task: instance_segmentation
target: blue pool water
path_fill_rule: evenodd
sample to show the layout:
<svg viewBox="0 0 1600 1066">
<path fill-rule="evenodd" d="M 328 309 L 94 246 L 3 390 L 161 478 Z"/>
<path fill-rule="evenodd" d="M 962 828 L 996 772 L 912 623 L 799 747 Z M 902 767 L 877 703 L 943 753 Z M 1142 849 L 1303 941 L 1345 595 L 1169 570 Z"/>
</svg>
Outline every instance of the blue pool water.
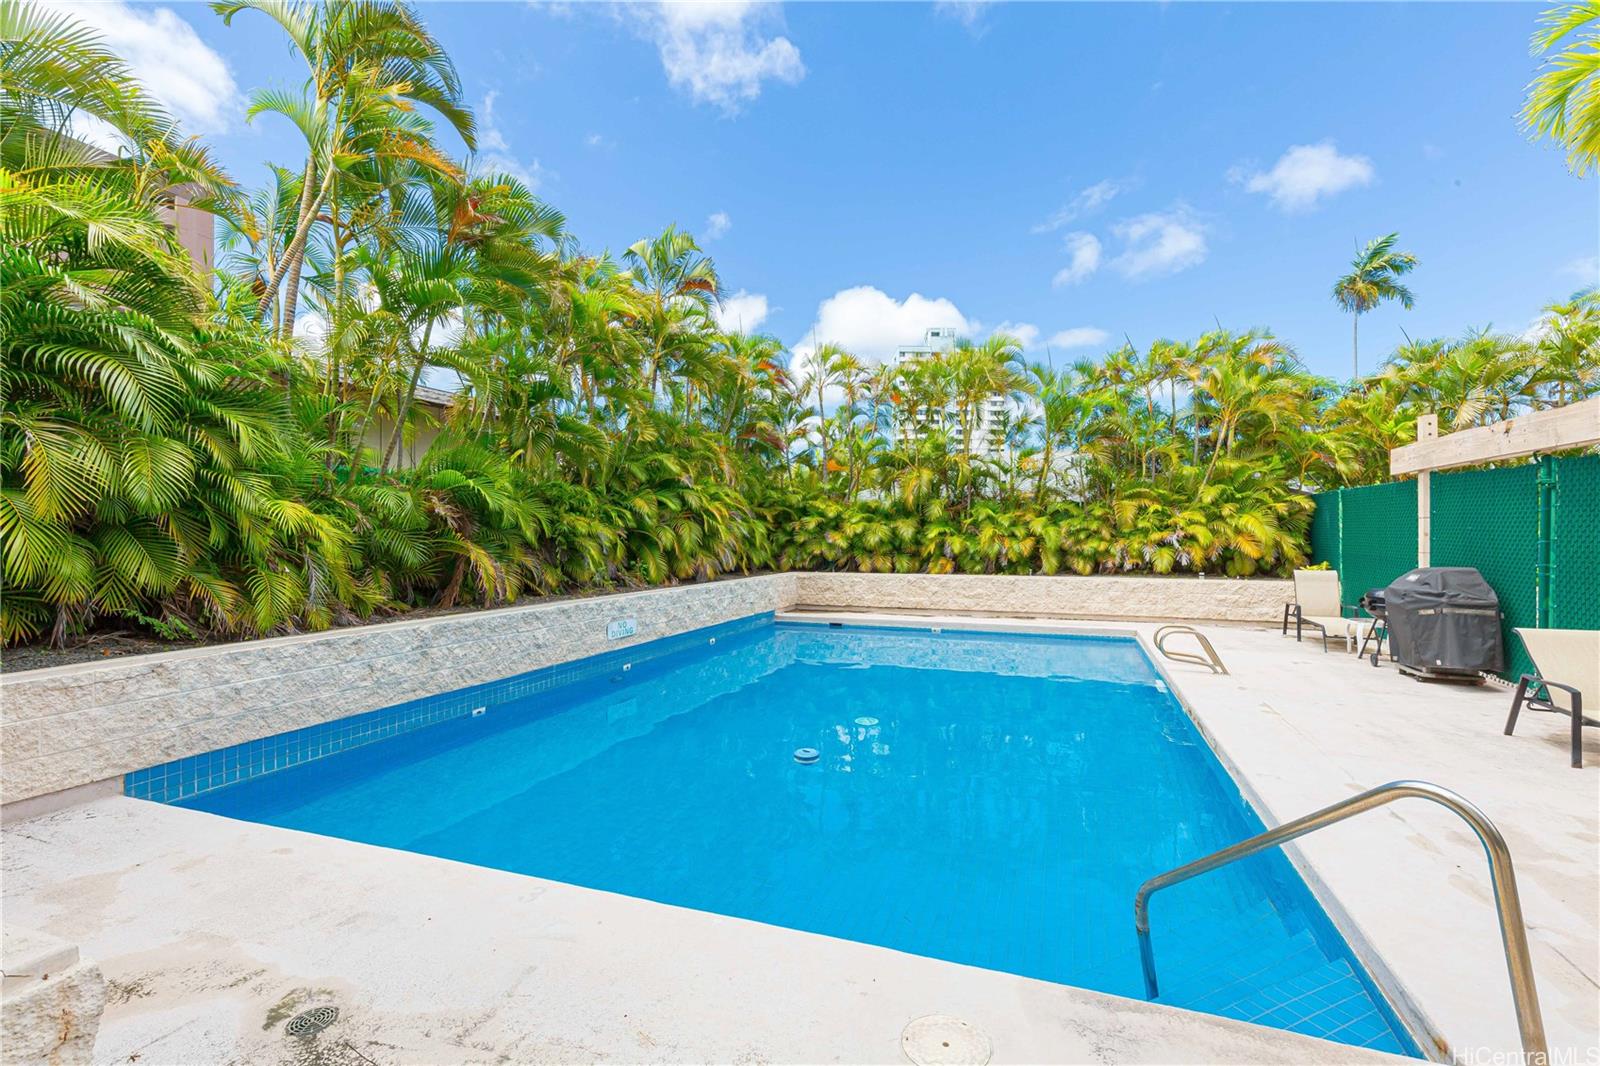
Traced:
<svg viewBox="0 0 1600 1066">
<path fill-rule="evenodd" d="M 1258 831 L 1262 826 L 1133 640 L 771 623 L 641 661 L 538 693 L 486 704 L 485 714 L 462 716 L 188 797 L 182 805 L 233 817 L 383 845 L 1134 997 L 1143 997 L 1131 902 L 1142 880 Z M 1416 1053 L 1303 883 L 1280 854 L 1265 854 L 1159 893 L 1151 907 L 1163 1002 L 1392 1052 Z M 820 750 L 814 765 L 794 761 L 801 746 Z"/>
</svg>

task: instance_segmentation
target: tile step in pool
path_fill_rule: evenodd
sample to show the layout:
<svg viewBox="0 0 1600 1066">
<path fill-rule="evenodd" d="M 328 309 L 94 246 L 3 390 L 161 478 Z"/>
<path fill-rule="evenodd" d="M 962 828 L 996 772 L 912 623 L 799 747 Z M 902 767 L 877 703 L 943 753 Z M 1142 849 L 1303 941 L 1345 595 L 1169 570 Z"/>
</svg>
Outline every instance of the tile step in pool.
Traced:
<svg viewBox="0 0 1600 1066">
<path fill-rule="evenodd" d="M 1393 1051 L 1393 1040 L 1389 1024 L 1373 1004 L 1373 992 L 1345 959 L 1327 960 L 1307 936 L 1300 949 L 1243 978 L 1233 978 L 1206 992 L 1161 997 L 1158 1002 L 1349 1044 Z"/>
</svg>

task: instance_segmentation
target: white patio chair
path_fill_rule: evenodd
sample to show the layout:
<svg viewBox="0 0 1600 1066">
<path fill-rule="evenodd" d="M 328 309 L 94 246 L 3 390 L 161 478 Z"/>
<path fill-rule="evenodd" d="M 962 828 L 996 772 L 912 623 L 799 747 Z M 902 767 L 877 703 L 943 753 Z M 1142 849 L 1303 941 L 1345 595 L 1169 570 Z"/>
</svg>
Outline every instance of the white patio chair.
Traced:
<svg viewBox="0 0 1600 1066">
<path fill-rule="evenodd" d="M 1600 706 L 1600 630 L 1516 628 L 1515 632 L 1523 642 L 1534 662 L 1537 673 L 1521 675 L 1504 732 L 1511 736 L 1521 708 L 1564 713 L 1571 718 L 1571 767 L 1582 767 L 1581 731 L 1583 726 L 1600 726 L 1600 721 L 1583 715 L 1586 699 L 1591 707 Z"/>
<path fill-rule="evenodd" d="M 1330 570 L 1312 570 L 1296 569 L 1293 575 L 1296 601 L 1285 605 L 1282 632 L 1287 635 L 1291 620 L 1294 624 L 1297 641 L 1302 640 L 1303 628 L 1312 627 L 1320 632 L 1326 653 L 1330 635 L 1344 638 L 1347 652 L 1354 647 L 1359 627 L 1357 620 L 1345 617 L 1342 612 L 1340 582 L 1337 572 Z"/>
</svg>

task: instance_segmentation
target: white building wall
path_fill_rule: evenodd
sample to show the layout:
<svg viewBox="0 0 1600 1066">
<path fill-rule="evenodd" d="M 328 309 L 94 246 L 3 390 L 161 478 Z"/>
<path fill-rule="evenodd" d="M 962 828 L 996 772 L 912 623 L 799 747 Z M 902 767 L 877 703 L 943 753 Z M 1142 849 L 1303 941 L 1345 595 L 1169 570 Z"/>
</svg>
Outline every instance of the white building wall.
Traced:
<svg viewBox="0 0 1600 1066">
<path fill-rule="evenodd" d="M 440 434 L 441 429 L 431 421 L 413 419 L 410 432 L 402 436 L 390 465 L 391 469 L 414 469 Z M 391 418 L 377 417 L 368 425 L 361 442 L 369 461 L 378 466 L 394 432 L 394 423 Z"/>
<path fill-rule="evenodd" d="M 997 458 L 1004 450 L 1004 442 L 998 439 L 1001 426 L 1006 416 L 1015 410 L 1011 401 L 1005 397 L 994 397 L 984 402 L 978 413 L 978 424 L 974 427 L 973 444 L 975 453 Z M 947 351 L 954 347 L 958 332 L 954 327 L 934 327 L 926 330 L 922 344 L 904 346 L 896 350 L 895 362 L 897 366 L 915 362 L 939 352 Z M 921 440 L 930 422 L 938 421 L 945 427 L 952 429 L 959 425 L 959 414 L 952 409 L 944 412 L 920 413 L 917 418 L 917 425 L 909 434 L 913 440 Z M 904 434 L 904 427 L 896 425 L 896 434 Z"/>
</svg>

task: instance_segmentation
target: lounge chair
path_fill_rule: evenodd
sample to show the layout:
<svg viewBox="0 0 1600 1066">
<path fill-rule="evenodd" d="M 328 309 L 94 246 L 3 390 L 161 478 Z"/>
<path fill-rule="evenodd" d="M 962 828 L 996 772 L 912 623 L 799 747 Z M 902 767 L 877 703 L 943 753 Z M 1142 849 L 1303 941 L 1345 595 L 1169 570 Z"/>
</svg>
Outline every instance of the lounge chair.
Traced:
<svg viewBox="0 0 1600 1066">
<path fill-rule="evenodd" d="M 1504 732 L 1511 736 L 1521 708 L 1562 713 L 1571 718 L 1571 767 L 1582 767 L 1581 730 L 1583 726 L 1600 726 L 1600 721 L 1583 715 L 1586 696 L 1590 706 L 1600 706 L 1600 630 L 1515 628 L 1515 632 L 1523 642 L 1534 662 L 1537 673 L 1521 675 Z"/>
<path fill-rule="evenodd" d="M 1356 620 L 1345 617 L 1342 612 L 1339 575 L 1333 570 L 1310 570 L 1296 569 L 1293 575 L 1296 601 L 1285 605 L 1282 632 L 1286 635 L 1291 621 L 1294 625 L 1297 641 L 1302 639 L 1303 628 L 1312 627 L 1320 632 L 1326 653 L 1329 635 L 1336 635 L 1345 640 L 1347 652 L 1353 645 L 1353 639 L 1357 625 Z"/>
</svg>

